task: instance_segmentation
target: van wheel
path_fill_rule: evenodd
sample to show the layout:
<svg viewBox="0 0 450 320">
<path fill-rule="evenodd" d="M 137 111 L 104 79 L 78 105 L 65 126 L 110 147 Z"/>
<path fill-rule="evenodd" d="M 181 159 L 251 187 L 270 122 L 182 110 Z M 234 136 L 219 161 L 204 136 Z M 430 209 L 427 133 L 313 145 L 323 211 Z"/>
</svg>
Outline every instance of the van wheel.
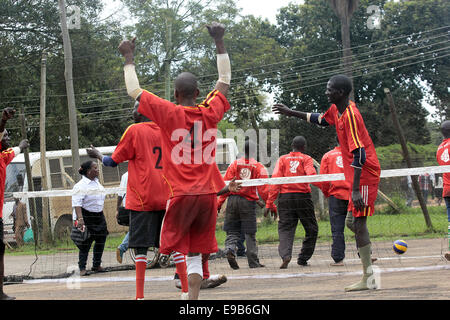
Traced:
<svg viewBox="0 0 450 320">
<path fill-rule="evenodd" d="M 73 222 L 70 216 L 63 216 L 58 219 L 58 220 L 55 226 L 55 228 L 54 235 L 56 239 L 62 240 L 66 239 L 70 239 L 70 236 Z"/>
</svg>

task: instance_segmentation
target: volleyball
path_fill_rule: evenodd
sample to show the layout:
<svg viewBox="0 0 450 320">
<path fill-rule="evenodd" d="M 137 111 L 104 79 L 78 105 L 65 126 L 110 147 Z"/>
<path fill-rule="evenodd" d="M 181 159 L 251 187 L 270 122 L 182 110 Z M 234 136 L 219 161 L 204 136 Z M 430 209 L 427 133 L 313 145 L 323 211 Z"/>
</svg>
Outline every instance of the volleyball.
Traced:
<svg viewBox="0 0 450 320">
<path fill-rule="evenodd" d="M 393 249 L 395 253 L 400 254 L 402 254 L 406 252 L 408 246 L 406 242 L 402 240 L 396 240 L 393 245 Z"/>
</svg>

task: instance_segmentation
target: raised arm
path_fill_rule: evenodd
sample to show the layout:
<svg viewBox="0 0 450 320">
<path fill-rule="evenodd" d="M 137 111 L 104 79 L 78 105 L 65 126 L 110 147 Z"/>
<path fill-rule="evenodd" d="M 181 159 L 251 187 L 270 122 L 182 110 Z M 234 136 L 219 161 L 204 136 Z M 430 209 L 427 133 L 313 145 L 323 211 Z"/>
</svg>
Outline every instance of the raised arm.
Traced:
<svg viewBox="0 0 450 320">
<path fill-rule="evenodd" d="M 206 26 L 211 37 L 213 38 L 216 45 L 217 59 L 217 63 L 219 78 L 216 84 L 215 89 L 222 93 L 226 97 L 229 89 L 231 78 L 231 69 L 230 60 L 224 44 L 223 38 L 225 30 L 224 26 L 221 23 L 214 22 Z"/>
<path fill-rule="evenodd" d="M 134 99 L 138 99 L 143 90 L 140 88 L 139 81 L 135 69 L 134 60 L 134 56 L 135 44 L 136 36 L 131 40 L 126 40 L 122 41 L 119 46 L 119 51 L 125 59 L 124 68 L 124 72 L 125 84 L 127 89 L 127 93 Z"/>
</svg>

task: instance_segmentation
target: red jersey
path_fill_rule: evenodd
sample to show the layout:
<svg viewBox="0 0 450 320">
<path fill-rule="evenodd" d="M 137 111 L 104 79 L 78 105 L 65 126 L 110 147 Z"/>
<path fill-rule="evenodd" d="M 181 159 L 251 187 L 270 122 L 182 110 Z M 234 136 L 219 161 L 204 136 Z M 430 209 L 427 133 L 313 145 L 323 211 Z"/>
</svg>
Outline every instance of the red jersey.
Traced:
<svg viewBox="0 0 450 320">
<path fill-rule="evenodd" d="M 6 168 L 9 163 L 14 159 L 15 155 L 15 153 L 12 148 L 8 148 L 0 153 L 0 218 L 4 217 L 3 216 L 3 211 L 4 195 L 6 179 Z"/>
<path fill-rule="evenodd" d="M 135 211 L 155 211 L 164 210 L 169 196 L 169 187 L 163 176 L 162 163 L 162 152 L 159 127 L 153 122 L 141 122 L 129 126 L 122 136 L 114 152 L 111 157 L 117 164 L 128 160 L 128 179 L 126 197 L 126 208 Z"/>
<path fill-rule="evenodd" d="M 332 174 L 343 173 L 344 171 L 342 153 L 339 145 L 332 150 L 324 154 L 321 161 L 320 170 L 320 174 Z M 327 181 L 322 183 L 321 189 L 325 196 L 326 197 L 334 196 L 336 198 L 343 200 L 348 200 L 350 196 L 350 186 L 348 182 L 344 180 L 340 180 L 336 181 Z"/>
<path fill-rule="evenodd" d="M 227 181 L 234 179 L 239 180 L 257 179 L 268 178 L 268 173 L 266 169 L 263 165 L 252 158 L 248 159 L 242 158 L 235 160 L 228 168 L 223 179 Z M 247 187 L 243 187 L 237 192 L 231 192 L 227 194 L 221 195 L 219 198 L 218 206 L 220 207 L 223 203 L 229 194 L 239 195 L 251 201 L 255 201 L 259 200 L 258 193 L 265 202 L 268 196 L 268 185 L 262 185 L 260 186 Z"/>
<path fill-rule="evenodd" d="M 316 171 L 313 164 L 313 159 L 308 155 L 298 152 L 292 152 L 282 156 L 278 160 L 271 178 L 311 175 L 316 175 Z M 269 196 L 266 205 L 267 208 L 271 208 L 279 193 L 310 193 L 311 189 L 308 183 L 298 183 L 294 184 L 287 184 L 271 185 L 269 189 Z"/>
<path fill-rule="evenodd" d="M 362 168 L 360 180 L 360 185 L 370 185 L 379 183 L 381 170 L 379 162 L 376 153 L 375 148 L 366 128 L 362 117 L 354 102 L 350 100 L 350 103 L 342 114 L 339 114 L 338 108 L 333 104 L 326 112 L 323 116 L 328 123 L 335 126 L 342 153 L 345 179 L 353 186 L 353 181 L 354 169 L 351 165 L 353 161 L 353 151 L 359 148 L 365 148 L 366 160 Z"/>
<path fill-rule="evenodd" d="M 450 165 L 450 138 L 446 139 L 445 139 L 437 149 L 436 158 L 439 165 Z M 450 197 L 450 172 L 448 172 L 443 174 L 443 184 L 444 182 L 443 191 L 443 197 Z"/>
<path fill-rule="evenodd" d="M 224 95 L 217 90 L 213 90 L 202 103 L 195 106 L 185 106 L 177 105 L 161 98 L 147 91 L 143 91 L 140 97 L 139 112 L 155 122 L 161 129 L 161 138 L 163 151 L 162 160 L 163 169 L 171 190 L 171 196 L 188 195 L 195 195 L 216 193 L 223 188 L 225 184 L 215 161 L 215 157 L 217 130 L 217 124 L 223 117 L 224 113 L 230 109 L 230 105 Z"/>
</svg>

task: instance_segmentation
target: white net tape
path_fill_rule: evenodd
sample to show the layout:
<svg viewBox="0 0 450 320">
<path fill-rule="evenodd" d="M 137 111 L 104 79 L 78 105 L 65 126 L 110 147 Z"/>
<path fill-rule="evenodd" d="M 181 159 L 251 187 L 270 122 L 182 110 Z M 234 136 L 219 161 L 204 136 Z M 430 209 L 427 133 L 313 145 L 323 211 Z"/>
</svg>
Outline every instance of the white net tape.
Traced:
<svg viewBox="0 0 450 320">
<path fill-rule="evenodd" d="M 237 180 L 237 182 L 241 182 L 243 187 L 266 185 L 293 184 L 296 183 L 308 183 L 330 181 L 344 180 L 344 174 L 321 174 L 321 175 L 272 178 L 261 179 Z M 105 194 L 103 195 L 123 193 L 126 192 L 126 188 L 116 187 L 111 188 L 105 188 L 102 190 L 91 190 L 87 189 L 74 191 L 72 190 L 56 190 L 27 192 L 17 192 L 13 193 L 13 197 L 23 199 L 28 198 L 51 197 L 63 197 L 75 195 L 96 194 Z M 382 170 L 380 176 L 382 178 L 409 176 L 413 176 L 427 173 L 432 174 L 450 172 L 450 165 L 445 166 L 436 166 L 422 167 L 398 169 Z"/>
</svg>

